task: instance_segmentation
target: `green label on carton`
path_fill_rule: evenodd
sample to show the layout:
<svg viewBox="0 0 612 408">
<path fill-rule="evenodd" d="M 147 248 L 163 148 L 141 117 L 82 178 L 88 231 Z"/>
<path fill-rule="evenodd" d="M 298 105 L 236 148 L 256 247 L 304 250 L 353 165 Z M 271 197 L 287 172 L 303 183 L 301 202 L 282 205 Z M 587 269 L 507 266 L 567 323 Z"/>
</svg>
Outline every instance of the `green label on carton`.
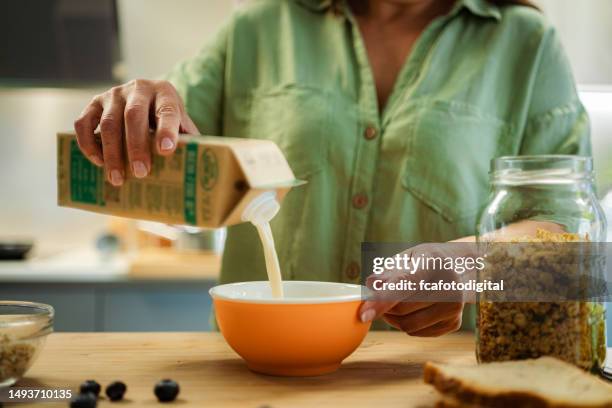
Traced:
<svg viewBox="0 0 612 408">
<path fill-rule="evenodd" d="M 186 223 L 194 225 L 197 225 L 196 212 L 196 185 L 198 145 L 197 143 L 188 143 L 186 146 L 185 156 L 184 195 L 184 218 Z"/>
<path fill-rule="evenodd" d="M 203 151 L 200 162 L 201 167 L 200 172 L 200 183 L 202 188 L 206 191 L 211 191 L 214 187 L 217 181 L 219 173 L 219 167 L 217 158 L 213 150 L 208 148 L 204 148 Z"/>
<path fill-rule="evenodd" d="M 103 170 L 94 165 L 83 155 L 78 146 L 77 141 L 72 139 L 70 147 L 70 184 L 71 200 L 74 202 L 104 206 L 103 193 L 103 185 L 104 181 Z"/>
</svg>

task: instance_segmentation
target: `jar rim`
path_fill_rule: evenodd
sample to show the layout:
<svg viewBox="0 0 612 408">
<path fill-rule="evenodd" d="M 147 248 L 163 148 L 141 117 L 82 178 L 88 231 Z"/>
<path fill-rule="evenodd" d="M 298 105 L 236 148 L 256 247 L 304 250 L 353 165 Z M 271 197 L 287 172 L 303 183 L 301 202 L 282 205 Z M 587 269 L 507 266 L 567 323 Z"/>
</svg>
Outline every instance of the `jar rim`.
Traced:
<svg viewBox="0 0 612 408">
<path fill-rule="evenodd" d="M 491 162 L 491 168 L 490 175 L 493 184 L 511 184 L 515 185 L 526 184 L 569 184 L 581 181 L 591 181 L 593 177 L 593 171 L 592 158 L 588 156 L 568 155 L 527 155 L 523 156 L 505 156 L 494 158 Z"/>
</svg>

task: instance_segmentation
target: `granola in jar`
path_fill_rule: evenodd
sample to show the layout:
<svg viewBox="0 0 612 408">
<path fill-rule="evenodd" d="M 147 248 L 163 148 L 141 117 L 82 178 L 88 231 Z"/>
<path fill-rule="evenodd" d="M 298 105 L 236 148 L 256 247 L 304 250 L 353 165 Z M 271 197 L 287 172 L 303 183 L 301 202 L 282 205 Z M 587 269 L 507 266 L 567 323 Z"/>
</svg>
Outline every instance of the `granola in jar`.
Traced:
<svg viewBox="0 0 612 408">
<path fill-rule="evenodd" d="M 477 356 L 480 362 L 501 361 L 534 358 L 545 355 L 556 357 L 588 370 L 602 363 L 605 358 L 605 320 L 603 304 L 576 300 L 543 302 L 539 301 L 492 301 L 483 296 L 478 303 L 477 327 L 478 331 Z M 537 297 L 545 299 L 547 294 L 553 294 L 558 297 L 565 292 L 581 290 L 580 280 L 569 276 L 574 270 L 565 265 L 575 265 L 580 254 L 569 245 L 546 247 L 547 243 L 588 242 L 588 236 L 566 233 L 554 233 L 538 229 L 535 237 L 518 239 L 513 242 L 539 243 L 535 247 L 524 246 L 519 253 L 512 253 L 508 246 L 496 248 L 490 260 L 491 273 L 499 273 L 511 281 L 507 286 L 524 289 Z M 508 273 L 513 271 L 530 269 L 530 273 Z M 537 273 L 537 280 L 532 278 Z"/>
</svg>

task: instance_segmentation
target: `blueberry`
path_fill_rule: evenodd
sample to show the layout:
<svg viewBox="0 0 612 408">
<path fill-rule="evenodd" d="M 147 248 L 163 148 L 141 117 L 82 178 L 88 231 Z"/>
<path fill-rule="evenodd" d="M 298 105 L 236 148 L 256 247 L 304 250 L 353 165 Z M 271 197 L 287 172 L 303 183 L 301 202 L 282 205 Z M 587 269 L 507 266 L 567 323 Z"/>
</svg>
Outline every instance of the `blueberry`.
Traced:
<svg viewBox="0 0 612 408">
<path fill-rule="evenodd" d="M 99 396 L 101 389 L 101 387 L 99 383 L 94 380 L 87 380 L 80 385 L 80 393 L 86 393 L 88 392 L 93 394 L 97 397 Z"/>
<path fill-rule="evenodd" d="M 97 404 L 97 397 L 93 393 L 88 392 L 82 393 L 77 395 L 70 403 L 70 408 L 95 408 Z"/>
<path fill-rule="evenodd" d="M 112 383 L 107 386 L 105 392 L 108 397 L 111 401 L 118 401 L 122 399 L 127 389 L 127 387 L 123 382 L 117 381 Z"/>
<path fill-rule="evenodd" d="M 164 379 L 156 384 L 154 388 L 154 392 L 160 402 L 169 402 L 175 400 L 180 390 L 179 384 L 174 381 L 169 379 Z"/>
</svg>

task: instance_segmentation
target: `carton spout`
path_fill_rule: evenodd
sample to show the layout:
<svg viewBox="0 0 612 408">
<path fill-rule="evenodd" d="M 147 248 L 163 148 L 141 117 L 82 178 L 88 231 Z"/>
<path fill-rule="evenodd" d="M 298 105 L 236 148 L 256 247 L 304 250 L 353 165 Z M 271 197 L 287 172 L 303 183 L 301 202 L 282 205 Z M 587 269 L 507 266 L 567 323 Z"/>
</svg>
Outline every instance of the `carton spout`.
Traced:
<svg viewBox="0 0 612 408">
<path fill-rule="evenodd" d="M 265 191 L 251 200 L 251 201 L 244 209 L 241 217 L 242 221 L 246 222 L 248 221 L 256 225 L 260 225 L 269 222 L 277 214 L 280 209 L 280 205 L 276 197 L 276 191 Z"/>
</svg>

